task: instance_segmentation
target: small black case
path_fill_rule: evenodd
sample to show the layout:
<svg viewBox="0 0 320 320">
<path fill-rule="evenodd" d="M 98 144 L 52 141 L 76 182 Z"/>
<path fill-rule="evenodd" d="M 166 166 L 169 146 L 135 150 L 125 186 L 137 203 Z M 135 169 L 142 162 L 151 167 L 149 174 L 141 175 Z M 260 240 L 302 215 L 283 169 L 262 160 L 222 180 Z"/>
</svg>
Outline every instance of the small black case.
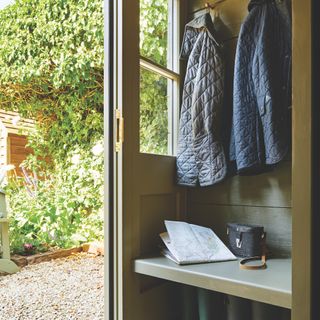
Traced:
<svg viewBox="0 0 320 320">
<path fill-rule="evenodd" d="M 250 257 L 263 256 L 263 247 L 265 239 L 265 234 L 263 226 L 255 225 L 244 224 L 232 223 L 227 223 L 227 232 L 229 245 L 229 249 L 233 252 L 233 254 L 239 257 L 246 258 Z"/>
</svg>

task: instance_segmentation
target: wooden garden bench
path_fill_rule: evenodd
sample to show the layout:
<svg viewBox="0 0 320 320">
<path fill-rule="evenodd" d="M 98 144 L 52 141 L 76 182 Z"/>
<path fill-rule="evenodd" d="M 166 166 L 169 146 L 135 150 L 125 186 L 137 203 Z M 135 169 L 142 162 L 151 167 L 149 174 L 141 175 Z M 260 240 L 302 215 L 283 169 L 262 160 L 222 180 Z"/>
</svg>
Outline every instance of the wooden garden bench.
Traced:
<svg viewBox="0 0 320 320">
<path fill-rule="evenodd" d="M 7 214 L 5 196 L 4 192 L 0 190 L 0 272 L 10 273 L 14 273 L 18 271 L 19 271 L 19 269 L 15 263 L 10 260 L 10 255 L 9 232 L 9 222 L 7 216 Z"/>
</svg>

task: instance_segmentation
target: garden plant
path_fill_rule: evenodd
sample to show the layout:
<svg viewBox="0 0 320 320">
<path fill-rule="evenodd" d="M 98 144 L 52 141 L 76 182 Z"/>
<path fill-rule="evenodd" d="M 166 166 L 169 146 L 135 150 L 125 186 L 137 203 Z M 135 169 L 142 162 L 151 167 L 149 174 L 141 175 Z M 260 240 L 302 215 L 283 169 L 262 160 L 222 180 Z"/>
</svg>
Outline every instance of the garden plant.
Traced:
<svg viewBox="0 0 320 320">
<path fill-rule="evenodd" d="M 31 252 L 48 249 L 50 247 L 68 247 L 103 237 L 103 112 L 104 25 L 103 0 L 15 0 L 12 4 L 0 11 L 0 109 L 16 111 L 23 117 L 36 120 L 35 130 L 28 133 L 28 144 L 34 151 L 23 164 L 24 170 L 24 177 L 10 176 L 5 187 L 9 204 L 11 247 L 14 252 Z M 141 70 L 140 111 L 140 126 L 141 152 L 166 153 L 168 128 L 167 119 L 167 81 L 157 75 Z M 161 65 L 165 65 L 167 53 L 168 0 L 140 0 L 141 16 L 140 49 L 142 55 L 149 57 Z"/>
<path fill-rule="evenodd" d="M 9 204 L 11 246 L 13 251 L 17 252 L 31 249 L 44 250 L 50 246 L 69 247 L 83 242 L 101 238 L 103 234 L 103 64 L 104 57 L 103 48 L 103 0 L 17 0 L 0 12 L 0 109 L 17 111 L 23 117 L 34 119 L 36 123 L 36 129 L 28 134 L 29 145 L 34 151 L 24 163 L 26 173 L 24 177 L 11 176 L 5 188 Z"/>
</svg>

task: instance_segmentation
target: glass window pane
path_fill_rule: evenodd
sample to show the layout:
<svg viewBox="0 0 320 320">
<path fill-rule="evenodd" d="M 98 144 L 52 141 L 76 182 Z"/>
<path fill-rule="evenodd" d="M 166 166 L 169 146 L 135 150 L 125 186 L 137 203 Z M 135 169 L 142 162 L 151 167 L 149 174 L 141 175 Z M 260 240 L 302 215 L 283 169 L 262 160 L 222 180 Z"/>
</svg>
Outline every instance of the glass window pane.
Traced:
<svg viewBox="0 0 320 320">
<path fill-rule="evenodd" d="M 172 80 L 142 68 L 140 70 L 140 152 L 164 155 L 172 154 L 172 147 L 171 143 L 172 139 L 171 133 L 172 122 L 171 124 L 172 100 L 172 95 L 173 85 Z"/>
<path fill-rule="evenodd" d="M 171 68 L 171 59 L 169 58 L 171 49 L 168 48 L 170 41 L 169 42 L 170 31 L 168 34 L 169 26 L 169 0 L 140 0 L 140 54 L 145 57 L 165 67 Z"/>
</svg>

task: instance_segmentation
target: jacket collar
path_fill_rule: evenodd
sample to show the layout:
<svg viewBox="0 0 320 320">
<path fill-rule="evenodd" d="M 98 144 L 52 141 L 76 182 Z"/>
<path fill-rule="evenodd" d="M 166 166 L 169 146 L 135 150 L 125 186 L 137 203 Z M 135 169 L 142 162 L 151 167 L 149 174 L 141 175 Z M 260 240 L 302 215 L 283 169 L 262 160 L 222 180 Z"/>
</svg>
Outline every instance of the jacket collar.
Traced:
<svg viewBox="0 0 320 320">
<path fill-rule="evenodd" d="M 192 28 L 197 29 L 206 28 L 204 29 L 208 30 L 209 34 L 214 41 L 215 41 L 218 46 L 220 46 L 220 42 L 216 32 L 215 29 L 214 23 L 212 20 L 210 13 L 205 13 L 195 18 L 186 25 L 186 28 Z"/>
<path fill-rule="evenodd" d="M 283 14 L 285 19 L 286 19 L 287 23 L 291 25 L 291 1 L 289 0 L 251 0 L 248 6 L 248 11 L 250 12 L 253 8 L 267 4 L 272 4 L 276 6 L 279 11 Z"/>
<path fill-rule="evenodd" d="M 248 11 L 250 12 L 254 7 L 259 5 L 263 5 L 269 2 L 270 3 L 275 1 L 273 0 L 251 0 L 248 6 Z"/>
<path fill-rule="evenodd" d="M 206 13 L 204 14 L 200 14 L 202 15 L 198 16 L 188 23 L 187 24 L 186 26 L 189 27 L 196 28 L 198 29 L 203 27 L 207 27 L 207 28 L 212 26 L 213 24 L 210 13 Z"/>
</svg>

